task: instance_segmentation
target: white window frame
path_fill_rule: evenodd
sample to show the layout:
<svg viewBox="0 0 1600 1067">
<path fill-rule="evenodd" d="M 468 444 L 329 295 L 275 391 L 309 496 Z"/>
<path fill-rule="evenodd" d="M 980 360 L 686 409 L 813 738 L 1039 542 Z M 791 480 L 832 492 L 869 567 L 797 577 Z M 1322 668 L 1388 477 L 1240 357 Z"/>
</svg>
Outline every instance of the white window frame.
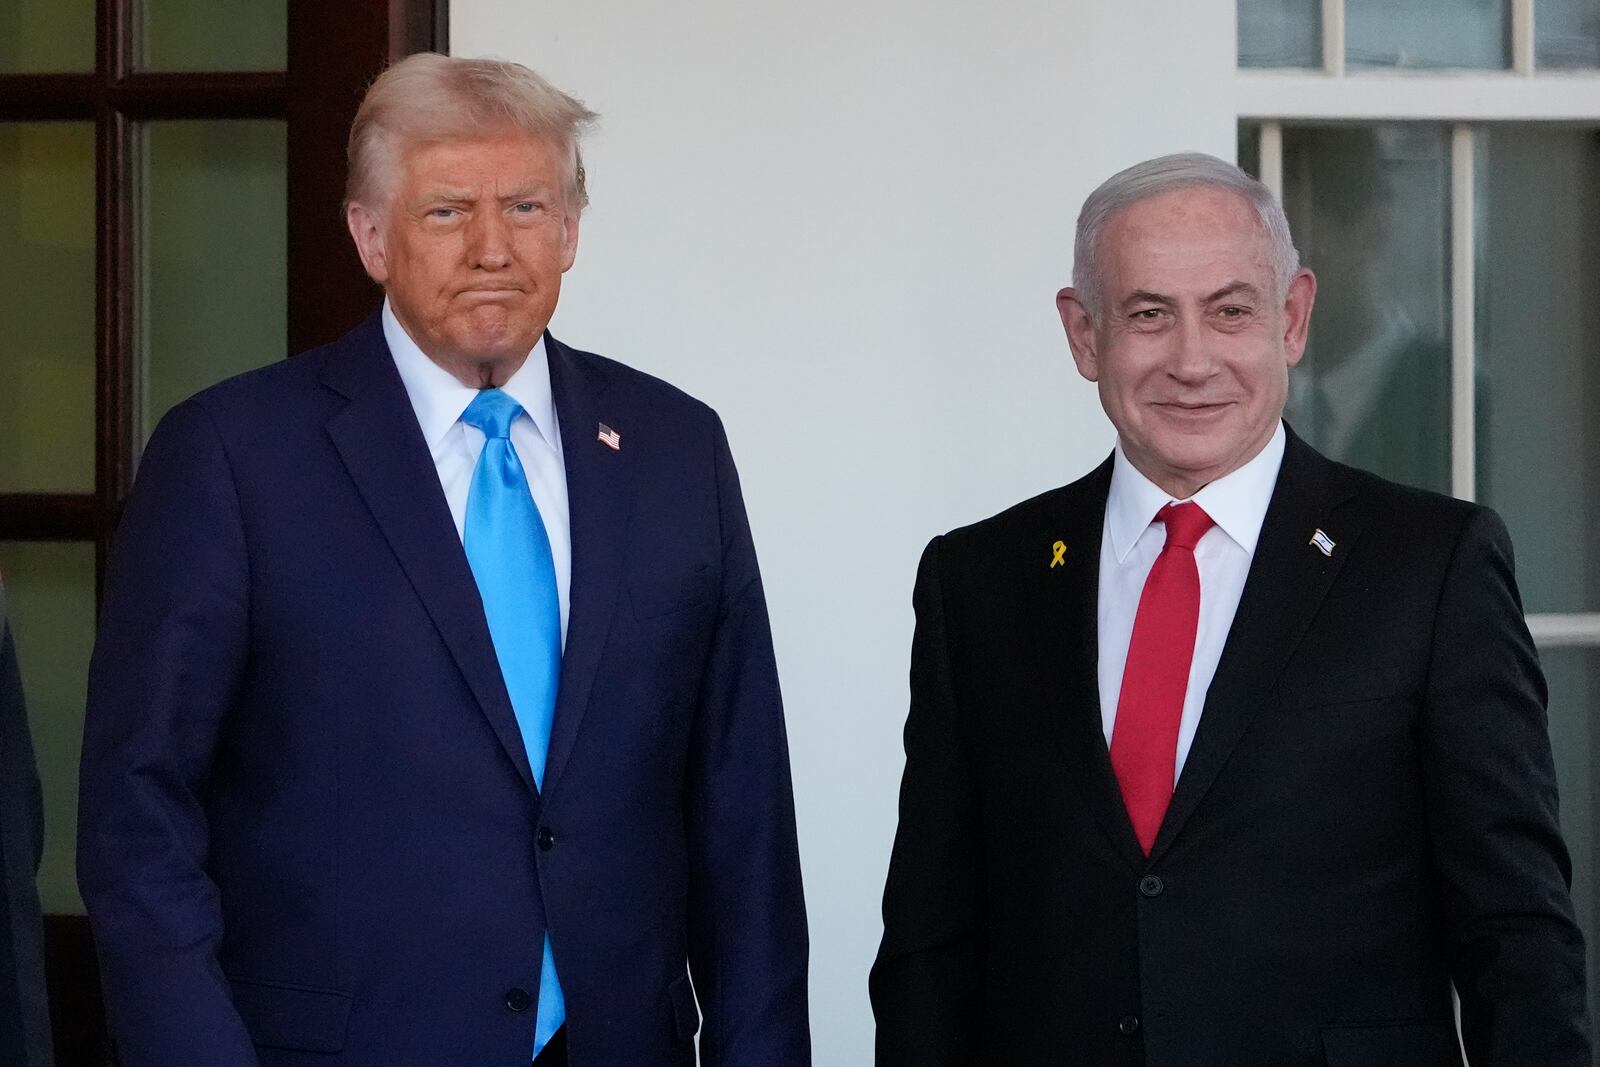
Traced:
<svg viewBox="0 0 1600 1067">
<path fill-rule="evenodd" d="M 1241 122 L 1259 124 L 1259 171 L 1262 181 L 1281 199 L 1283 191 L 1282 125 L 1311 122 L 1378 123 L 1421 121 L 1450 124 L 1452 189 L 1451 234 L 1451 427 L 1451 490 L 1459 499 L 1476 500 L 1474 186 L 1477 123 L 1556 122 L 1600 127 L 1600 71 L 1538 72 L 1535 60 L 1535 0 L 1510 0 L 1511 69 L 1505 71 L 1419 72 L 1378 70 L 1347 74 L 1345 62 L 1345 0 L 1322 0 L 1323 66 L 1316 69 L 1240 69 L 1236 75 L 1236 108 Z M 1539 647 L 1600 647 L 1600 604 L 1594 612 L 1528 615 L 1528 625 Z"/>
</svg>

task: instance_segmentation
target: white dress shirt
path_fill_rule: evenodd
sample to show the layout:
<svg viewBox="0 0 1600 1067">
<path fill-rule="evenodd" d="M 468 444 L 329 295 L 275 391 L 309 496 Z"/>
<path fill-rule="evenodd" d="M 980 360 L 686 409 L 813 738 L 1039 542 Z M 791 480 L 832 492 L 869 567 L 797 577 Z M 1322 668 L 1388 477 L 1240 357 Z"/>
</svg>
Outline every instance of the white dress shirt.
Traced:
<svg viewBox="0 0 1600 1067">
<path fill-rule="evenodd" d="M 485 442 L 484 432 L 459 420 L 479 391 L 463 383 L 424 354 L 395 317 L 386 299 L 381 316 L 384 334 L 435 465 L 459 537 L 463 537 L 467 499 L 474 469 Z M 522 465 L 550 543 L 556 577 L 563 649 L 565 645 L 570 607 L 571 541 L 567 487 L 559 432 L 544 341 L 542 336 L 524 363 L 501 388 L 524 408 L 510 426 L 511 443 Z"/>
<path fill-rule="evenodd" d="M 1175 781 L 1181 773 L 1195 736 L 1207 694 L 1236 611 L 1281 464 L 1285 446 L 1285 433 L 1281 421 L 1267 446 L 1244 466 L 1202 488 L 1191 499 L 1215 521 L 1194 548 L 1201 588 L 1197 634 L 1181 718 L 1176 752 Z M 1126 457 L 1119 442 L 1116 447 L 1102 539 L 1098 604 L 1098 677 L 1103 729 L 1108 747 L 1112 739 L 1122 680 L 1138 606 L 1147 576 L 1165 542 L 1165 526 L 1152 521 L 1163 506 L 1179 502 L 1140 473 Z"/>
</svg>

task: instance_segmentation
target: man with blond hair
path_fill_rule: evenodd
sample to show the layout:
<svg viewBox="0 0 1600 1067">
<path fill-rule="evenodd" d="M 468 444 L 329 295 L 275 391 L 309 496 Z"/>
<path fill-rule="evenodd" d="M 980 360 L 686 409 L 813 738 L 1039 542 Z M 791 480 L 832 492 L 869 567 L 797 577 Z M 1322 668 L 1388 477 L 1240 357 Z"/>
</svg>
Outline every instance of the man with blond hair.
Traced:
<svg viewBox="0 0 1600 1067">
<path fill-rule="evenodd" d="M 1056 301 L 1078 372 L 1094 384 L 1117 437 L 1114 453 L 1086 477 L 932 541 L 921 562 L 899 827 L 884 898 L 884 938 L 870 979 L 880 1067 L 1139 1065 L 1143 1067 L 1461 1067 L 1463 1043 L 1472 1067 L 1590 1067 L 1584 944 L 1573 915 L 1538 660 L 1519 606 L 1505 527 L 1489 509 L 1386 482 L 1318 455 L 1282 422 L 1289 370 L 1303 355 L 1317 283 L 1300 265 L 1282 209 L 1265 187 L 1221 159 L 1189 152 L 1146 161 L 1114 175 L 1090 195 L 1079 214 L 1073 280 Z"/>
<path fill-rule="evenodd" d="M 386 294 L 382 312 L 336 343 L 210 389 L 174 409 L 151 439 L 117 536 L 91 675 L 82 778 L 80 879 L 100 951 L 111 1024 L 123 1067 L 229 1065 L 690 1065 L 715 1064 L 808 1064 L 807 947 L 786 742 L 762 586 L 728 445 L 716 414 L 662 381 L 559 342 L 545 330 L 576 248 L 586 189 L 577 138 L 594 114 L 518 64 L 419 55 L 398 63 L 373 84 L 352 127 L 346 217 L 363 265 Z"/>
</svg>

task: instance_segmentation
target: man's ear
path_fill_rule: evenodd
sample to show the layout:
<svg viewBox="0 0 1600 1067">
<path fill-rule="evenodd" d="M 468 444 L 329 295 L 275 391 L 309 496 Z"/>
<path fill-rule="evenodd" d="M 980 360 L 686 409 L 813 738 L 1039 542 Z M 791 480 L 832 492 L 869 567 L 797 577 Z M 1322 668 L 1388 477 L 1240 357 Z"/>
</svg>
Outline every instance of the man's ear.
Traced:
<svg viewBox="0 0 1600 1067">
<path fill-rule="evenodd" d="M 580 216 L 575 212 L 568 211 L 563 221 L 564 234 L 561 269 L 563 273 L 569 270 L 575 261 L 580 225 Z"/>
<path fill-rule="evenodd" d="M 1058 291 L 1056 302 L 1059 314 L 1066 331 L 1074 361 L 1081 376 L 1090 382 L 1098 381 L 1099 373 L 1094 321 L 1088 310 L 1079 298 L 1074 288 L 1068 287 Z"/>
<path fill-rule="evenodd" d="M 383 232 L 379 217 L 364 205 L 353 202 L 346 206 L 346 223 L 367 274 L 380 285 L 385 285 L 389 276 Z"/>
<path fill-rule="evenodd" d="M 1302 357 L 1307 343 L 1310 319 L 1317 289 L 1315 275 L 1308 269 L 1302 268 L 1296 273 L 1289 286 L 1284 305 L 1284 333 L 1283 342 L 1288 366 L 1295 366 Z"/>
</svg>

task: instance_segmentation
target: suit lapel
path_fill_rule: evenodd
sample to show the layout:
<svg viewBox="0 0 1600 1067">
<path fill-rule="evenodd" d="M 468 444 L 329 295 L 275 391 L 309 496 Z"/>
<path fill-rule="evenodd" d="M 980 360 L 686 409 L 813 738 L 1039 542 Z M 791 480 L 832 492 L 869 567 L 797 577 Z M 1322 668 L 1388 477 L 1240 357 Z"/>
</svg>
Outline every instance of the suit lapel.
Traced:
<svg viewBox="0 0 1600 1067">
<path fill-rule="evenodd" d="M 345 349 L 324 367 L 322 382 L 350 400 L 325 426 L 350 475 L 497 736 L 530 791 L 535 788 L 522 737 L 504 685 L 478 593 L 432 461 L 409 400 L 382 335 L 376 315 L 345 340 Z"/>
<path fill-rule="evenodd" d="M 1207 696 L 1198 729 L 1150 858 L 1158 860 L 1197 808 L 1255 716 L 1274 699 L 1275 684 L 1348 556 L 1362 528 L 1358 509 L 1339 508 L 1355 494 L 1338 467 L 1315 452 L 1290 431 L 1283 462 L 1236 613 Z M 1337 544 L 1331 556 L 1325 555 L 1309 541 L 1316 530 L 1325 530 Z"/>
<path fill-rule="evenodd" d="M 572 751 L 586 709 L 616 606 L 624 560 L 624 548 L 632 500 L 632 474 L 638 452 L 627 448 L 629 426 L 616 426 L 619 415 L 606 407 L 608 380 L 596 361 L 562 344 L 546 333 L 551 382 L 560 429 L 567 484 L 572 552 L 569 623 L 557 704 L 544 779 L 546 794 L 553 792 Z M 598 440 L 598 426 L 602 421 L 624 433 L 624 449 L 614 450 Z"/>
<path fill-rule="evenodd" d="M 1116 851 L 1136 871 L 1145 862 L 1113 773 L 1104 736 L 1099 696 L 1097 632 L 1099 569 L 1105 510 L 1113 462 L 1109 459 L 1090 475 L 1062 491 L 1048 510 L 1050 524 L 1040 531 L 1036 563 L 1030 555 L 1025 583 L 1034 604 L 1025 617 L 1036 640 L 1036 656 L 1046 683 L 1052 727 L 1068 765 L 1068 778 Z M 1057 538 L 1067 545 L 1061 567 L 1048 567 L 1051 546 Z"/>
</svg>

